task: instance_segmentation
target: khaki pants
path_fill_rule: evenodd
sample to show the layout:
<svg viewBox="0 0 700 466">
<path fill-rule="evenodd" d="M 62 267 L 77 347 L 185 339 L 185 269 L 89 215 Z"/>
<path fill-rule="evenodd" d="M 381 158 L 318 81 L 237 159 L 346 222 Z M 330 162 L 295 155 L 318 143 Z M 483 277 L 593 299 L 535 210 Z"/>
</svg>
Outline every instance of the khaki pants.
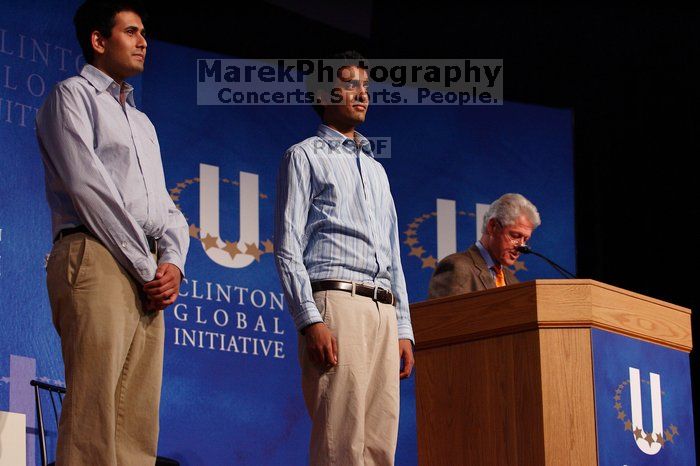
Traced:
<svg viewBox="0 0 700 466">
<path fill-rule="evenodd" d="M 67 390 L 60 419 L 56 462 L 58 466 L 103 465 L 154 465 L 158 438 L 158 414 L 162 375 L 164 328 L 162 313 L 144 314 L 139 285 L 115 260 L 105 247 L 91 236 L 79 233 L 66 236 L 55 244 L 47 265 L 47 283 L 54 324 L 61 340 Z"/>
<path fill-rule="evenodd" d="M 399 399 L 399 356 L 397 323 L 394 307 L 343 291 L 325 291 L 314 293 L 315 302 L 326 324 L 337 339 L 338 347 L 338 365 L 329 369 L 318 367 L 311 362 L 305 349 L 305 337 L 299 336 L 299 355 L 302 372 L 302 387 L 306 404 L 312 423 L 309 458 L 311 465 L 393 465 L 398 433 Z"/>
</svg>

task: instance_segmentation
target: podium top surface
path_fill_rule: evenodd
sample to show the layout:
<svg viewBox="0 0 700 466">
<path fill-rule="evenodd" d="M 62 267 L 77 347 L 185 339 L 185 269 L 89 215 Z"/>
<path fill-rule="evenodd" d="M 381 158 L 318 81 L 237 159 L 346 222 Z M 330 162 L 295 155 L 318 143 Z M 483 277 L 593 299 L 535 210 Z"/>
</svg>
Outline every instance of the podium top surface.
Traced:
<svg viewBox="0 0 700 466">
<path fill-rule="evenodd" d="M 449 344 L 537 329 L 558 328 L 598 328 L 688 352 L 692 349 L 690 309 L 589 279 L 571 280 L 536 280 L 494 289 L 424 301 L 411 304 L 412 322 L 418 350 Z"/>
</svg>

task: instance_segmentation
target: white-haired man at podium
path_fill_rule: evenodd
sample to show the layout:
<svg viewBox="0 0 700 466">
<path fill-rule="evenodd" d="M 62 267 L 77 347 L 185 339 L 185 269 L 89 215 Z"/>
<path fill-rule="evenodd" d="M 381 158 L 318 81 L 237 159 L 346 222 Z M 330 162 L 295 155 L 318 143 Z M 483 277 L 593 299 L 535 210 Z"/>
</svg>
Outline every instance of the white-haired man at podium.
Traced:
<svg viewBox="0 0 700 466">
<path fill-rule="evenodd" d="M 466 293 L 508 285 L 519 282 L 510 268 L 519 257 L 518 247 L 526 244 L 532 233 L 541 223 L 537 208 L 521 194 L 509 193 L 502 196 L 491 204 L 484 217 L 481 238 L 467 250 L 449 255 L 440 261 L 430 281 L 429 288 L 429 298 L 435 298 Z"/>
</svg>

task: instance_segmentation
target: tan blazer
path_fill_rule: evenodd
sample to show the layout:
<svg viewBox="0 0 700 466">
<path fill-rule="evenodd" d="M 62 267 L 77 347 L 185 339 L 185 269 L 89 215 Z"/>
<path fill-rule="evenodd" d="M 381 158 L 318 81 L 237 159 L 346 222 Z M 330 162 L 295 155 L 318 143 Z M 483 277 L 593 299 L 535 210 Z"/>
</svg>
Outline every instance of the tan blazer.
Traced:
<svg viewBox="0 0 700 466">
<path fill-rule="evenodd" d="M 473 245 L 465 251 L 451 254 L 440 261 L 429 283 L 429 299 L 495 288 L 496 284 L 477 246 Z M 518 283 L 514 273 L 508 267 L 503 268 L 506 285 Z"/>
</svg>

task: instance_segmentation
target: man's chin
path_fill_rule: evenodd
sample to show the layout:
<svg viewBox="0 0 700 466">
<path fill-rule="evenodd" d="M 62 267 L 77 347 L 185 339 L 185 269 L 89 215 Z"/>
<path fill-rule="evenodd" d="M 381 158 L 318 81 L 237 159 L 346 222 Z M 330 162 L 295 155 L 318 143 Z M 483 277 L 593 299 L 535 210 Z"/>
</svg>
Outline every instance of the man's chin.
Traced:
<svg viewBox="0 0 700 466">
<path fill-rule="evenodd" d="M 353 119 L 357 125 L 358 124 L 362 123 L 365 121 L 366 115 L 365 113 L 357 113 L 353 115 Z"/>
<path fill-rule="evenodd" d="M 131 67 L 125 77 L 128 78 L 135 76 L 143 72 L 144 70 L 144 63 L 142 62 L 135 62 Z"/>
<path fill-rule="evenodd" d="M 502 266 L 509 267 L 513 266 L 514 264 L 518 259 L 517 255 L 516 257 L 507 256 L 509 257 L 502 258 L 501 263 Z"/>
</svg>

